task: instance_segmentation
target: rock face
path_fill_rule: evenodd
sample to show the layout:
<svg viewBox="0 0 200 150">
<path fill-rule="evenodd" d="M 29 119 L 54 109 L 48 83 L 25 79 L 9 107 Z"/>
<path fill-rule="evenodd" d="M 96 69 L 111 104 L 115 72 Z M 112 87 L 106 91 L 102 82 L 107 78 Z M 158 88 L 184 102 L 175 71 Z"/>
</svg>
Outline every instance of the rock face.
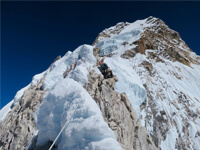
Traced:
<svg viewBox="0 0 200 150">
<path fill-rule="evenodd" d="M 132 54 L 137 53 L 145 54 L 146 50 L 150 49 L 153 50 L 158 50 L 158 55 L 171 60 L 172 61 L 177 61 L 186 65 L 189 66 L 191 62 L 196 64 L 200 63 L 191 57 L 189 52 L 193 52 L 192 51 L 181 38 L 178 32 L 175 31 L 169 28 L 162 20 L 153 18 L 154 17 L 149 17 L 146 22 L 149 23 L 153 23 L 154 25 L 155 26 L 147 27 L 145 30 L 142 34 L 141 38 L 138 40 L 132 43 L 133 44 L 137 45 L 137 47 L 131 50 L 129 50 L 124 54 L 121 56 L 130 57 L 128 58 L 136 56 Z"/>
<path fill-rule="evenodd" d="M 145 126 L 149 134 L 158 148 L 163 149 L 176 149 L 180 150 L 184 149 L 199 150 L 200 145 L 199 141 L 200 141 L 199 111 L 200 101 L 199 93 L 200 85 L 199 75 L 200 71 L 200 57 L 193 52 L 180 37 L 179 33 L 169 28 L 161 19 L 150 17 L 144 20 L 135 22 L 134 27 L 132 23 L 127 25 L 120 23 L 124 26 L 122 30 L 118 30 L 116 27 L 112 27 L 101 32 L 108 36 L 101 37 L 101 35 L 97 36 L 98 44 L 94 43 L 95 49 L 99 51 L 103 50 L 107 52 L 103 59 L 112 64 L 116 59 L 120 65 L 120 63 L 129 62 L 133 70 L 138 74 L 146 91 L 148 100 L 140 106 L 140 109 L 145 111 L 146 116 L 142 116 L 141 119 L 145 121 Z M 140 37 L 135 40 L 131 39 L 126 35 L 139 29 L 141 32 Z M 122 59 L 118 58 L 117 55 L 120 55 Z M 96 57 L 99 59 L 102 57 Z"/>
<path fill-rule="evenodd" d="M 24 94 L 19 103 L 14 106 L 13 107 L 11 111 L 3 121 L 4 122 L 0 122 L 0 150 L 25 150 L 28 145 L 30 140 L 32 137 L 34 132 L 35 124 L 34 114 L 38 109 L 43 99 L 43 96 L 44 92 L 41 88 L 43 80 L 43 78 L 38 84 L 28 89 L 24 92 Z"/>
<path fill-rule="evenodd" d="M 62 57 L 57 57 L 55 61 L 60 60 L 56 65 L 53 63 L 43 76 L 39 82 L 25 91 L 18 104 L 13 105 L 11 110 L 3 121 L 0 122 L 0 150 L 26 150 L 32 138 L 32 142 L 29 149 L 34 149 L 37 142 L 37 136 L 33 137 L 36 127 L 34 115 L 40 106 L 45 92 L 44 84 L 45 75 L 53 70 L 54 74 L 47 79 L 56 83 L 65 79 L 70 78 L 85 88 L 84 91 L 92 97 L 99 107 L 101 111 L 100 116 L 107 122 L 106 126 L 113 130 L 117 140 L 124 150 L 155 150 L 159 149 L 180 150 L 200 150 L 200 98 L 199 94 L 200 84 L 200 57 L 195 54 L 185 43 L 177 32 L 169 28 L 161 19 L 150 17 L 144 20 L 140 20 L 133 23 L 120 23 L 101 32 L 96 39 L 90 49 L 81 49 L 73 55 L 66 55 Z M 107 79 L 103 79 L 101 74 L 96 71 L 97 67 L 94 63 L 104 60 L 113 71 L 114 77 Z M 36 148 L 39 150 L 48 149 L 54 139 L 42 147 Z M 92 57 L 94 61 L 88 68 L 85 61 Z M 80 80 L 80 76 L 84 76 L 83 85 Z M 88 52 L 91 52 L 90 57 L 86 57 Z M 123 87 L 123 91 L 117 84 Z M 81 53 L 83 57 L 79 60 Z M 123 80 L 126 76 L 128 80 Z M 100 54 L 103 48 L 103 52 L 100 56 Z M 55 150 L 60 148 L 54 147 Z M 54 107 L 54 103 L 50 106 Z M 92 48 L 94 57 L 92 55 Z M 58 115 L 62 116 L 62 113 Z M 113 139 L 114 135 L 112 131 Z"/>
<path fill-rule="evenodd" d="M 124 150 L 156 150 L 157 148 L 154 144 L 151 138 L 147 134 L 146 128 L 141 126 L 137 119 L 136 114 L 132 107 L 130 102 L 125 93 L 120 94 L 114 90 L 114 85 L 117 80 L 118 80 L 116 76 L 112 78 L 106 79 L 102 79 L 101 75 L 96 74 L 93 70 L 89 75 L 88 78 L 88 82 L 86 85 L 86 89 L 98 105 L 106 122 L 107 122 L 110 128 L 115 132 L 116 138 L 121 145 Z"/>
</svg>

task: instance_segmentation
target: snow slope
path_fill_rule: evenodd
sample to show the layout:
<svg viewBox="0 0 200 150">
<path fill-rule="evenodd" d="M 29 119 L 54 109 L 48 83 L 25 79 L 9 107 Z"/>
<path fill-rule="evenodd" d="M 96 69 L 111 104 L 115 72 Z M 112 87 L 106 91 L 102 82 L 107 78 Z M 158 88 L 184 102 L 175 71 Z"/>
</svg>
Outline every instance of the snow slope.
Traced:
<svg viewBox="0 0 200 150">
<path fill-rule="evenodd" d="M 47 143 L 53 141 L 65 123 L 71 116 L 74 109 L 78 106 L 77 110 L 70 121 L 69 125 L 65 129 L 56 143 L 57 149 L 83 149 L 87 150 L 94 149 L 110 149 L 114 150 L 121 149 L 120 144 L 116 141 L 114 133 L 104 120 L 98 106 L 92 98 L 84 88 L 85 83 L 89 82 L 87 78 L 89 71 L 94 70 L 99 73 L 96 67 L 96 60 L 93 54 L 93 48 L 102 48 L 97 59 L 103 59 L 113 71 L 113 74 L 117 76 L 119 81 L 115 85 L 115 91 L 122 93 L 126 93 L 134 109 L 141 124 L 146 127 L 148 132 L 162 150 L 173 150 L 184 148 L 192 150 L 200 150 L 200 77 L 200 66 L 194 63 L 188 66 L 178 61 L 173 61 L 166 57 L 161 53 L 163 45 L 159 45 L 157 49 L 146 49 L 144 54 L 137 53 L 128 59 L 121 56 L 128 50 L 132 50 L 139 46 L 133 43 L 139 40 L 147 29 L 156 30 L 160 24 L 156 24 L 157 18 L 139 20 L 133 23 L 120 23 L 103 31 L 102 34 L 108 36 L 101 36 L 97 38 L 98 42 L 94 46 L 86 45 L 82 45 L 72 52 L 68 52 L 60 59 L 55 62 L 44 72 L 38 75 L 34 76 L 33 80 L 29 85 L 18 92 L 14 99 L 14 104 L 18 103 L 23 95 L 24 91 L 40 81 L 44 77 L 43 88 L 46 92 L 43 98 L 43 102 L 36 114 L 36 132 L 37 141 L 36 146 L 39 147 L 43 146 Z M 177 46 L 195 60 L 199 57 L 194 53 L 189 51 L 189 48 L 185 47 L 182 41 Z M 11 109 L 12 101 L 0 111 L 0 121 L 4 119 L 6 115 Z M 147 69 L 143 62 L 151 65 L 152 69 Z M 152 55 L 157 57 L 159 61 L 151 57 Z M 177 42 L 175 38 L 171 42 Z"/>
<path fill-rule="evenodd" d="M 117 92 L 125 92 L 130 100 L 133 107 L 136 110 L 138 118 L 141 118 L 141 122 L 147 129 L 150 134 L 158 138 L 160 137 L 160 148 L 164 150 L 175 150 L 182 144 L 187 143 L 190 150 L 200 150 L 200 135 L 199 137 L 200 129 L 199 115 L 200 101 L 200 66 L 196 64 L 191 63 L 191 67 L 185 65 L 177 61 L 172 61 L 161 55 L 162 45 L 159 46 L 159 50 L 155 50 L 147 49 L 145 55 L 138 53 L 133 57 L 128 59 L 123 59 L 121 56 L 128 50 L 134 49 L 138 45 L 132 44 L 139 39 L 140 39 L 145 30 L 143 27 L 153 28 L 157 29 L 158 24 L 154 21 L 158 18 L 152 18 L 148 23 L 147 19 L 136 21 L 136 22 L 124 27 L 125 28 L 115 34 L 110 34 L 110 32 L 114 33 L 117 28 L 112 27 L 103 31 L 105 34 L 109 34 L 110 38 L 99 38 L 99 42 L 94 46 L 101 47 L 100 56 L 108 65 L 118 77 L 119 81 L 115 84 Z M 198 58 L 196 54 L 189 51 L 189 48 L 183 46 L 184 42 L 180 40 L 180 43 L 178 47 L 188 53 L 188 55 L 194 59 Z M 145 62 L 151 64 L 153 69 L 151 71 L 146 69 L 143 63 Z M 149 56 L 153 54 L 163 61 L 158 62 Z M 141 104 L 145 102 L 146 104 L 146 108 L 142 110 L 140 108 Z M 143 85 L 147 86 L 144 89 Z M 148 92 L 148 98 L 146 97 Z M 161 131 L 162 135 L 159 135 Z"/>
<path fill-rule="evenodd" d="M 154 25 L 150 23 L 148 24 L 146 23 L 147 19 L 143 19 L 145 20 L 139 20 L 125 27 L 120 33 L 116 35 L 112 34 L 110 38 L 106 39 L 100 39 L 100 42 L 94 47 L 101 47 L 101 50 L 99 56 L 103 56 L 111 54 L 115 54 L 111 57 L 107 57 L 104 61 L 111 68 L 113 72 L 119 79 L 115 86 L 116 91 L 120 92 L 121 93 L 125 92 L 127 95 L 133 107 L 137 114 L 138 119 L 139 119 L 141 114 L 140 109 L 140 105 L 147 100 L 145 87 L 144 88 L 139 76 L 136 71 L 132 69 L 133 67 L 133 63 L 132 61 L 121 58 L 121 56 L 125 51 L 136 47 L 136 45 L 129 45 L 128 43 L 132 43 L 136 41 L 141 38 L 141 34 L 143 33 L 145 28 L 149 27 Z M 109 33 L 107 32 L 111 30 L 116 30 L 114 29 L 116 28 L 112 27 L 102 32 Z M 141 121 L 142 125 L 144 125 L 144 121 Z M 123 44 L 126 42 L 127 44 Z"/>
</svg>

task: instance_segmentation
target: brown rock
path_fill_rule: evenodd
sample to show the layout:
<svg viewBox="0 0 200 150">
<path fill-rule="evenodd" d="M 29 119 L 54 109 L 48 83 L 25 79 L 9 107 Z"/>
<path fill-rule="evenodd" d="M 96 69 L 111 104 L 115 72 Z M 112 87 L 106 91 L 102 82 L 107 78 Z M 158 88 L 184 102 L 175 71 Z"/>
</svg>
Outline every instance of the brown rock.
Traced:
<svg viewBox="0 0 200 150">
<path fill-rule="evenodd" d="M 116 76 L 114 76 L 114 78 L 105 79 L 103 80 L 100 75 L 96 74 L 93 70 L 89 75 L 88 78 L 88 82 L 85 87 L 86 89 L 89 93 L 94 99 L 98 105 L 106 122 L 107 122 L 109 126 L 114 132 L 116 136 L 117 141 L 119 142 L 124 150 L 132 150 L 136 149 L 141 150 L 156 150 L 157 148 L 154 144 L 150 137 L 147 134 L 145 127 L 141 127 L 137 120 L 137 117 L 135 112 L 132 107 L 130 102 L 125 93 L 121 94 L 117 92 L 112 88 L 117 80 L 118 80 Z"/>
</svg>

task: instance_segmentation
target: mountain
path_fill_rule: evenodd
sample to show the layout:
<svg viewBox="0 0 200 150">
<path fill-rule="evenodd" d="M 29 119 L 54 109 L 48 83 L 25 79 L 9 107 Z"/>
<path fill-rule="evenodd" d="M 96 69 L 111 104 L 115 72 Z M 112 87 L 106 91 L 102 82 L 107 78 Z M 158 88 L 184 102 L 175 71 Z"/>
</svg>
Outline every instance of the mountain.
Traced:
<svg viewBox="0 0 200 150">
<path fill-rule="evenodd" d="M 146 19 L 137 21 L 133 23 L 121 22 L 110 28 L 103 30 L 97 37 L 92 45 L 84 45 L 80 46 L 72 52 L 68 51 L 63 57 L 57 57 L 47 70 L 40 74 L 34 76 L 32 81 L 29 85 L 17 92 L 13 100 L 0 111 L 0 150 L 20 150 L 24 149 L 33 150 L 44 150 L 49 148 L 63 127 L 63 131 L 53 147 L 54 150 L 74 149 L 95 150 L 155 150 L 159 149 L 164 150 L 181 150 L 185 149 L 196 150 L 200 150 L 200 57 L 193 52 L 180 37 L 179 33 L 171 29 L 160 19 L 153 17 L 149 17 Z M 114 75 L 112 78 L 104 79 L 97 67 L 100 61 L 104 61 L 112 71 Z"/>
</svg>

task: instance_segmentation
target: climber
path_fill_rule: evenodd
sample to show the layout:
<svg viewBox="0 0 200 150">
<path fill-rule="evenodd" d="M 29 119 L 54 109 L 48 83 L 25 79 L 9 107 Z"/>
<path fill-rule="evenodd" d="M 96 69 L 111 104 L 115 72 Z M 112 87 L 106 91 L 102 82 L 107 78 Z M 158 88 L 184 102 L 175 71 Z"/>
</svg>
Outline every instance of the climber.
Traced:
<svg viewBox="0 0 200 150">
<path fill-rule="evenodd" d="M 103 75 L 105 79 L 110 78 L 112 78 L 113 77 L 112 70 L 109 69 L 106 63 L 100 62 L 99 63 L 100 67 L 97 68 L 101 71 L 101 72 Z"/>
</svg>

